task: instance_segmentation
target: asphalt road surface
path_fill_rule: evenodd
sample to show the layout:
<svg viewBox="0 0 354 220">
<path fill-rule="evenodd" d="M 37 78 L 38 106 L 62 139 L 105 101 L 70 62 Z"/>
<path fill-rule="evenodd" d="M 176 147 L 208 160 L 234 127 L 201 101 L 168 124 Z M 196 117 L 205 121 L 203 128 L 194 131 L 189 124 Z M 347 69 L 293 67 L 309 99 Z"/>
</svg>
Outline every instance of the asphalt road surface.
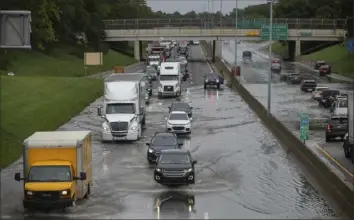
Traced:
<svg viewBox="0 0 354 220">
<path fill-rule="evenodd" d="M 254 218 L 315 218 L 335 216 L 335 212 L 305 177 L 301 171 L 252 111 L 236 93 L 226 88 L 219 91 L 211 89 L 204 92 L 203 85 L 203 73 L 211 72 L 208 63 L 189 63 L 189 70 L 192 75 L 191 79 L 183 84 L 184 91 L 181 99 L 191 103 L 193 107 L 193 129 L 190 139 L 184 139 L 184 148 L 189 149 L 197 161 L 196 185 L 168 188 L 155 183 L 153 177 L 153 168 L 149 166 L 146 160 L 146 142 L 157 131 L 164 131 L 168 107 L 175 99 L 157 99 L 155 93 L 147 112 L 147 123 L 142 140 L 132 143 L 114 143 L 102 144 L 99 132 L 102 121 L 96 114 L 98 106 L 102 103 L 102 99 L 95 101 L 80 114 L 61 127 L 62 130 L 91 130 L 94 134 L 93 156 L 94 178 L 93 193 L 89 200 L 78 202 L 76 207 L 68 209 L 65 213 L 57 211 L 24 213 L 21 204 L 22 194 L 22 185 L 13 180 L 13 173 L 20 171 L 21 160 L 4 170 L 1 177 L 1 213 L 3 218 L 15 218 L 19 219 L 23 217 L 35 219 L 41 216 L 48 217 L 57 216 L 61 219 L 78 218 L 97 219 L 140 218 L 166 218 L 183 219 L 192 218 L 199 219 Z M 202 58 L 203 54 L 199 46 L 192 46 L 190 56 Z"/>
<path fill-rule="evenodd" d="M 301 112 L 308 113 L 310 121 L 320 120 L 324 121 L 330 115 L 329 110 L 323 108 L 319 108 L 317 102 L 311 99 L 311 93 L 304 93 L 300 92 L 299 85 L 289 85 L 282 81 L 282 75 L 286 75 L 292 72 L 298 72 L 303 76 L 309 78 L 315 78 L 318 84 L 326 86 L 333 89 L 338 89 L 345 93 L 352 92 L 352 87 L 346 84 L 334 83 L 329 83 L 325 78 L 320 78 L 304 68 L 288 62 L 282 62 L 283 69 L 281 74 L 272 74 L 271 101 L 271 111 L 276 116 L 298 135 L 298 126 Z M 269 57 L 267 52 L 259 51 L 259 48 L 264 47 L 266 44 L 259 44 L 243 42 L 238 45 L 238 64 L 241 65 L 241 74 L 244 85 L 258 100 L 262 102 L 264 106 L 267 106 L 268 85 L 267 85 L 269 70 Z M 343 180 L 350 183 L 354 183 L 354 166 L 344 155 L 342 146 L 343 142 L 339 140 L 327 143 L 325 141 L 325 130 L 310 131 L 310 139 L 307 145 L 322 158 L 341 176 Z M 234 42 L 223 43 L 223 58 L 229 63 L 234 64 Z M 242 63 L 242 52 L 246 50 L 253 51 L 253 65 Z"/>
</svg>

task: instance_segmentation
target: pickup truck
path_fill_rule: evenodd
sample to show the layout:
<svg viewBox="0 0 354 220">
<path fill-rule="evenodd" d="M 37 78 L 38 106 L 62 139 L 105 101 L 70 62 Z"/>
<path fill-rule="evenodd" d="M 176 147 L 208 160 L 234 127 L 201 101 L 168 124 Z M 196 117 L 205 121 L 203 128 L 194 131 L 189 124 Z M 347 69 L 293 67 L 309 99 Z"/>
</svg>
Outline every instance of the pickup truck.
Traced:
<svg viewBox="0 0 354 220">
<path fill-rule="evenodd" d="M 317 86 L 317 84 L 315 80 L 303 80 L 300 85 L 300 90 L 303 92 L 311 92 L 315 90 Z"/>
<path fill-rule="evenodd" d="M 327 128 L 325 134 L 326 142 L 332 141 L 331 140 L 331 139 L 339 137 L 343 140 L 345 136 L 348 131 L 348 117 L 345 115 L 334 115 L 330 117 L 327 124 Z"/>
<path fill-rule="evenodd" d="M 329 108 L 335 100 L 335 97 L 339 95 L 340 93 L 340 91 L 338 90 L 325 90 L 321 92 L 323 93 L 322 94 L 321 96 L 318 100 L 320 108 L 321 106 L 325 108 Z"/>
</svg>

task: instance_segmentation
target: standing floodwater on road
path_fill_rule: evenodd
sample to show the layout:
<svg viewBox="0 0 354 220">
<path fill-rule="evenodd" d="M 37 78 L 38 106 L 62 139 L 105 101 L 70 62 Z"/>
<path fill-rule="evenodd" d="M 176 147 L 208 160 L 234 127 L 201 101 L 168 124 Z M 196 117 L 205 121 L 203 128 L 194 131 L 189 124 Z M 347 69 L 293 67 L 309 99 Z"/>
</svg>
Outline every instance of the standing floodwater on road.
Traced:
<svg viewBox="0 0 354 220">
<path fill-rule="evenodd" d="M 24 213 L 21 202 L 22 196 L 21 185 L 13 180 L 13 173 L 20 170 L 20 161 L 1 172 L 1 213 L 3 217 L 20 218 L 24 216 L 37 217 L 41 216 L 50 217 L 99 219 L 112 218 L 153 218 L 208 218 L 212 219 L 233 218 L 294 218 L 317 218 L 335 215 L 334 211 L 309 182 L 298 167 L 282 148 L 280 144 L 266 128 L 239 95 L 225 86 L 221 89 L 203 89 L 203 76 L 211 71 L 207 63 L 192 62 L 187 65 L 192 77 L 182 84 L 182 92 L 181 99 L 193 106 L 192 134 L 190 138 L 183 138 L 183 148 L 190 150 L 193 156 L 198 162 L 196 166 L 196 181 L 194 185 L 170 188 L 157 184 L 153 178 L 153 169 L 146 160 L 147 148 L 145 144 L 155 132 L 165 130 L 168 108 L 175 98 L 158 99 L 155 86 L 151 103 L 147 108 L 145 129 L 140 140 L 135 142 L 102 143 L 100 135 L 102 120 L 97 114 L 96 109 L 102 102 L 102 98 L 93 103 L 79 115 L 60 128 L 63 130 L 91 130 L 93 134 L 93 186 L 91 198 L 66 211 Z M 203 54 L 200 46 L 190 46 L 189 58 L 202 58 Z"/>
</svg>

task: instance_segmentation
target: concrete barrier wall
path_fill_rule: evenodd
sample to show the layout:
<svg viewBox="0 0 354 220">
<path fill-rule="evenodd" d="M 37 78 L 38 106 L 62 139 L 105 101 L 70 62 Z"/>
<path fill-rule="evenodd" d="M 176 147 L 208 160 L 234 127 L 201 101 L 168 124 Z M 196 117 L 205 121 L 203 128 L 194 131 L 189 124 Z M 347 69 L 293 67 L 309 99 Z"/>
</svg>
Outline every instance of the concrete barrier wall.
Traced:
<svg viewBox="0 0 354 220">
<path fill-rule="evenodd" d="M 238 93 L 250 107 L 259 117 L 272 133 L 276 136 L 279 141 L 283 143 L 282 146 L 286 147 L 286 151 L 295 155 L 308 170 L 325 191 L 324 194 L 332 198 L 350 218 L 350 219 L 354 219 L 354 193 L 351 188 L 340 179 L 336 174 L 332 172 L 330 168 L 301 141 L 275 117 L 272 115 L 267 115 L 267 110 L 257 99 L 253 97 L 249 91 L 232 76 L 227 66 L 220 60 L 216 60 L 214 65 L 218 70 L 222 70 L 229 80 L 233 89 L 235 89 Z M 205 51 L 210 51 L 211 46 L 204 42 L 201 45 Z"/>
</svg>

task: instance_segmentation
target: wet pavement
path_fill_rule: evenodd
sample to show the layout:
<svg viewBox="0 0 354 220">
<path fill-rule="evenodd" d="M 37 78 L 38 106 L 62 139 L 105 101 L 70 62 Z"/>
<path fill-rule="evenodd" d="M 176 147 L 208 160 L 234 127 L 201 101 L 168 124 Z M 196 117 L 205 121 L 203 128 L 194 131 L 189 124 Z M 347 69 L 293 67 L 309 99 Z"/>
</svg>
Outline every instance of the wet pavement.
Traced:
<svg viewBox="0 0 354 220">
<path fill-rule="evenodd" d="M 155 132 L 164 130 L 169 106 L 175 99 L 157 99 L 155 92 L 147 111 L 147 123 L 141 140 L 131 143 L 101 143 L 99 132 L 102 121 L 97 115 L 97 107 L 102 103 L 102 99 L 97 100 L 89 106 L 79 115 L 60 128 L 62 130 L 91 130 L 94 135 L 93 153 L 94 183 L 92 195 L 88 200 L 78 202 L 76 206 L 63 212 L 55 211 L 46 213 L 40 212 L 24 213 L 21 203 L 23 193 L 21 184 L 13 180 L 13 174 L 20 171 L 21 160 L 1 172 L 1 213 L 3 218 L 21 218 L 56 217 L 65 218 L 110 219 L 126 218 L 153 219 L 189 219 L 262 218 L 282 219 L 287 218 L 318 218 L 335 216 L 334 211 L 313 186 L 309 182 L 296 164 L 286 153 L 280 145 L 243 100 L 234 92 L 225 87 L 219 91 L 211 89 L 206 91 L 203 88 L 203 73 L 211 72 L 208 63 L 188 63 L 192 78 L 183 85 L 183 93 L 181 99 L 191 103 L 193 110 L 192 134 L 190 138 L 183 138 L 184 148 L 189 149 L 197 161 L 196 185 L 168 188 L 155 183 L 153 177 L 153 168 L 148 165 L 146 158 L 147 147 L 144 145 Z M 200 46 L 193 46 L 190 53 L 194 57 L 203 57 Z"/>
<path fill-rule="evenodd" d="M 330 114 L 329 110 L 318 107 L 318 102 L 311 99 L 311 93 L 301 93 L 299 85 L 289 85 L 283 81 L 283 76 L 295 71 L 307 78 L 315 78 L 318 84 L 326 86 L 332 89 L 338 89 L 345 94 L 351 92 L 352 88 L 349 84 L 331 83 L 324 78 L 317 77 L 318 75 L 304 67 L 287 62 L 282 62 L 283 69 L 281 74 L 272 74 L 271 99 L 271 112 L 297 135 L 299 135 L 298 127 L 301 113 L 307 113 L 310 119 L 310 123 L 325 122 Z M 267 44 L 262 43 L 260 44 L 243 42 L 238 45 L 238 64 L 241 65 L 241 71 L 242 81 L 244 85 L 251 93 L 255 97 L 265 106 L 267 106 L 268 85 L 267 84 L 270 64 L 268 53 L 258 50 Z M 325 130 L 310 131 L 310 135 L 307 145 L 332 167 L 335 172 L 346 182 L 351 184 L 354 183 L 354 166 L 344 155 L 342 144 L 344 143 L 339 140 L 327 143 L 325 141 Z M 223 59 L 230 64 L 234 64 L 234 41 L 227 44 L 223 43 Z M 253 52 L 253 59 L 254 63 L 251 65 L 242 63 L 242 51 L 249 50 Z"/>
</svg>

